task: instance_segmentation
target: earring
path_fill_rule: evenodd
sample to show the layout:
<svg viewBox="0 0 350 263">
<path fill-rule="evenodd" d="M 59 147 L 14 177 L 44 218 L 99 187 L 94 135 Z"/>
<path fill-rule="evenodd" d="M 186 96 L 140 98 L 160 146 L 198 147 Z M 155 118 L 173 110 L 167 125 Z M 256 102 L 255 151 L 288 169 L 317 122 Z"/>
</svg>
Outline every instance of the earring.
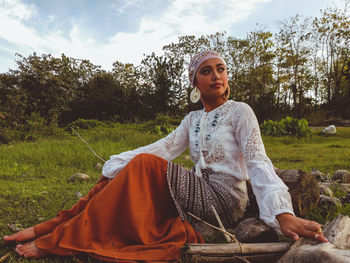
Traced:
<svg viewBox="0 0 350 263">
<path fill-rule="evenodd" d="M 200 99 L 201 95 L 200 90 L 196 87 L 194 87 L 191 92 L 190 95 L 190 99 L 192 103 L 197 103 Z"/>
</svg>

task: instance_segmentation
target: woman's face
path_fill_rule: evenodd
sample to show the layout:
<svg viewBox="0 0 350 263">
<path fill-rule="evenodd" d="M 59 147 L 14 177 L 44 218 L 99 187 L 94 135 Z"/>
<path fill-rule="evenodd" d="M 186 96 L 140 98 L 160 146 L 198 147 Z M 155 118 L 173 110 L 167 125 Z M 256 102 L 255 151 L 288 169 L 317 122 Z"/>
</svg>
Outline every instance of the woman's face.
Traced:
<svg viewBox="0 0 350 263">
<path fill-rule="evenodd" d="M 209 58 L 201 64 L 196 73 L 195 86 L 200 90 L 201 94 L 201 99 L 205 101 L 211 101 L 216 100 L 222 97 L 225 93 L 228 88 L 228 81 L 227 70 L 225 65 L 221 59 L 215 58 Z"/>
</svg>

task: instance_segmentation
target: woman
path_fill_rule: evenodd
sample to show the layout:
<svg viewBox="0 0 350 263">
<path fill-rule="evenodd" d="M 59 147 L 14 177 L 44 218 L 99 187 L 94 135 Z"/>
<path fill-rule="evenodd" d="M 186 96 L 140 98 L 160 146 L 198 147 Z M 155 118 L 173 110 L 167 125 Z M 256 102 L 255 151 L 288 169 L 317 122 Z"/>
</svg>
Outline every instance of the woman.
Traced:
<svg viewBox="0 0 350 263">
<path fill-rule="evenodd" d="M 320 241 L 326 242 L 318 223 L 302 219 L 294 216 L 288 189 L 275 173 L 271 162 L 266 155 L 260 134 L 258 123 L 252 109 L 246 104 L 228 100 L 229 90 L 226 63 L 216 51 L 204 51 L 193 57 L 189 67 L 189 78 L 194 88 L 191 94 L 191 100 L 196 103 L 200 98 L 205 109 L 192 112 L 187 115 L 176 130 L 163 139 L 144 147 L 112 156 L 103 166 L 103 177 L 93 189 L 70 210 L 60 212 L 56 218 L 3 238 L 7 241 L 20 241 L 35 240 L 22 245 L 17 245 L 16 250 L 20 255 L 28 257 L 41 257 L 50 253 L 62 255 L 69 255 L 84 252 L 94 257 L 108 261 L 138 260 L 169 261 L 177 260 L 182 246 L 188 242 L 204 242 L 194 230 L 189 222 L 193 222 L 186 212 L 190 212 L 215 225 L 215 219 L 209 206 L 214 205 L 225 225 L 231 226 L 243 215 L 248 198 L 245 181 L 250 178 L 260 211 L 260 218 L 277 231 L 296 240 L 301 236 L 312 237 Z M 191 172 L 169 161 L 183 152 L 188 146 L 195 166 Z"/>
</svg>

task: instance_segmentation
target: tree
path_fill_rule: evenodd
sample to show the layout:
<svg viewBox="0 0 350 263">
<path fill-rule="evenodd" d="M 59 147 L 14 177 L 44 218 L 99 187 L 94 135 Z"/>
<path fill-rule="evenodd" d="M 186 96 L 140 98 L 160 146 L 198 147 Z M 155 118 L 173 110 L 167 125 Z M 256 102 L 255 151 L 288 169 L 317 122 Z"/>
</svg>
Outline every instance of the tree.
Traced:
<svg viewBox="0 0 350 263">
<path fill-rule="evenodd" d="M 185 93 L 182 88 L 182 84 L 181 77 L 184 73 L 183 60 L 177 61 L 175 59 L 163 56 L 158 56 L 153 53 L 150 55 L 145 57 L 141 64 L 142 86 L 141 95 L 145 106 L 149 111 L 149 116 L 146 118 L 153 117 L 158 113 L 169 114 L 183 110 L 184 100 Z"/>
<path fill-rule="evenodd" d="M 123 87 L 114 77 L 111 73 L 104 71 L 100 71 L 92 76 L 84 88 L 84 97 L 81 99 L 79 104 L 75 105 L 75 108 L 77 112 L 77 117 L 89 119 L 108 120 L 112 117 L 118 121 L 123 120 L 123 118 L 126 114 L 125 95 L 125 91 Z"/>
<path fill-rule="evenodd" d="M 328 108 L 328 115 L 341 115 L 344 103 L 342 101 L 347 100 L 344 96 L 344 91 L 342 85 L 342 79 L 344 75 L 346 67 L 346 64 L 350 57 L 350 19 L 347 13 L 347 9 L 345 6 L 344 10 L 330 8 L 324 9 L 321 18 L 315 18 L 313 22 L 313 30 L 315 37 L 320 44 L 320 48 L 319 52 L 320 56 L 319 63 L 319 68 L 323 77 L 323 83 L 325 90 L 325 97 Z"/>
<path fill-rule="evenodd" d="M 283 21 L 281 24 L 279 33 L 277 35 L 277 49 L 276 49 L 279 72 L 279 81 L 283 81 L 282 85 L 286 88 L 291 96 L 291 101 L 294 108 L 294 113 L 296 117 L 301 118 L 303 114 L 303 107 L 305 100 L 305 95 L 312 85 L 312 78 L 309 66 L 310 46 L 309 40 L 310 36 L 309 24 L 309 17 L 303 20 L 297 15 L 287 20 Z"/>
<path fill-rule="evenodd" d="M 119 83 L 123 88 L 125 94 L 124 98 L 124 103 L 126 112 L 123 116 L 119 116 L 121 121 L 136 121 L 142 118 L 142 114 L 144 114 L 144 110 L 140 94 L 141 92 L 142 77 L 139 69 L 132 64 L 124 64 L 120 62 L 116 61 L 113 65 L 112 73 L 114 77 Z"/>
</svg>

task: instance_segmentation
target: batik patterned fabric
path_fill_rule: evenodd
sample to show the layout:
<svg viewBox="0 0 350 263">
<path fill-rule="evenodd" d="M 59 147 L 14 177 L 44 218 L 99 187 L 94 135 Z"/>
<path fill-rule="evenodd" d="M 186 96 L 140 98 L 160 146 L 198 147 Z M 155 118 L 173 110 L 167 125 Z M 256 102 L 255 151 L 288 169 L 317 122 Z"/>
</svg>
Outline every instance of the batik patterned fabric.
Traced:
<svg viewBox="0 0 350 263">
<path fill-rule="evenodd" d="M 232 189 L 234 194 L 226 189 L 221 185 L 209 178 L 214 176 L 213 171 L 207 170 L 202 170 L 203 177 L 197 177 L 194 171 L 190 171 L 179 165 L 169 162 L 167 172 L 167 176 L 170 192 L 180 216 L 182 220 L 186 220 L 192 223 L 196 223 L 196 220 L 187 213 L 189 212 L 204 220 L 216 226 L 218 223 L 210 206 L 213 205 L 223 223 L 227 227 L 233 227 L 239 218 L 243 216 L 247 201 L 247 194 L 239 188 Z M 223 177 L 225 175 L 219 175 L 219 177 Z"/>
</svg>

